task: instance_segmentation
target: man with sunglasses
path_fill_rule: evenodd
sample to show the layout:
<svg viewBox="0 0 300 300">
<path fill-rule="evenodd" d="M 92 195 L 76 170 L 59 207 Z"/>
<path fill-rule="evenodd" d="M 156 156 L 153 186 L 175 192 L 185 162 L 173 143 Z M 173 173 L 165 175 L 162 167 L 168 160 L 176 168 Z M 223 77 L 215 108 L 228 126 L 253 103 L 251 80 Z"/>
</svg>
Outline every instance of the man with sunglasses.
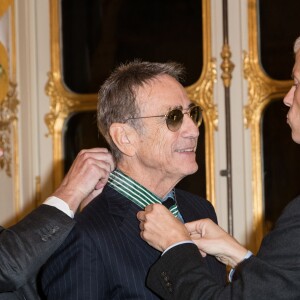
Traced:
<svg viewBox="0 0 300 300">
<path fill-rule="evenodd" d="M 140 211 L 137 216 L 140 221 L 141 237 L 151 245 L 157 249 L 164 252 L 161 258 L 151 267 L 147 281 L 148 286 L 164 299 L 195 299 L 199 300 L 213 299 L 217 300 L 242 299 L 250 300 L 255 299 L 263 300 L 276 299 L 300 299 L 300 196 L 298 196 L 286 207 L 276 223 L 275 227 L 263 240 L 256 257 L 232 237 L 209 219 L 195 221 L 184 225 L 180 223 L 165 209 L 161 206 L 153 205 L 146 207 L 145 211 Z M 290 125 L 294 142 L 300 145 L 300 36 L 294 44 L 295 62 L 292 74 L 294 83 L 284 99 L 284 104 L 289 107 L 286 122 Z M 218 284 L 210 275 L 202 261 L 206 254 L 214 255 L 222 262 L 234 268 L 230 273 L 231 283 L 225 287 Z M 172 291 L 168 287 L 172 285 Z"/>
<path fill-rule="evenodd" d="M 200 107 L 190 101 L 184 88 L 178 81 L 182 74 L 182 67 L 174 62 L 166 64 L 136 61 L 121 66 L 115 70 L 102 86 L 99 93 L 98 112 L 97 116 L 99 129 L 110 145 L 117 167 L 111 174 L 107 185 L 101 194 L 76 217 L 77 223 L 64 244 L 50 260 L 42 275 L 42 284 L 44 293 L 48 299 L 159 299 L 157 295 L 150 291 L 145 284 L 146 276 L 150 267 L 159 257 L 160 253 L 143 241 L 140 237 L 139 224 L 136 215 L 139 210 L 152 203 L 164 203 L 180 222 L 187 222 L 202 218 L 209 218 L 217 222 L 215 212 L 209 201 L 175 188 L 176 184 L 184 177 L 197 171 L 198 167 L 195 159 L 197 143 L 202 116 Z M 213 257 L 208 257 L 203 260 L 210 275 L 221 285 L 225 284 L 226 276 L 225 267 Z"/>
</svg>

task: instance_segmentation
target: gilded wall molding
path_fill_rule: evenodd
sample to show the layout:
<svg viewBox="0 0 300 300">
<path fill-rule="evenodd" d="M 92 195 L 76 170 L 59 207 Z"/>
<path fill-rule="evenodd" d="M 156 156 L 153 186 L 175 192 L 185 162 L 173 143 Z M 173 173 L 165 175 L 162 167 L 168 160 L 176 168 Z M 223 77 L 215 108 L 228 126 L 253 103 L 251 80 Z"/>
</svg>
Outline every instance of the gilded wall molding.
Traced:
<svg viewBox="0 0 300 300">
<path fill-rule="evenodd" d="M 50 99 L 50 111 L 45 117 L 45 121 L 53 141 L 53 157 L 54 167 L 53 178 L 54 186 L 57 186 L 61 181 L 63 177 L 63 155 L 62 134 L 64 125 L 67 118 L 74 112 L 79 111 L 92 110 L 96 109 L 97 94 L 76 94 L 69 91 L 65 86 L 62 79 L 61 45 L 60 18 L 60 0 L 50 0 L 51 41 L 51 69 L 48 75 L 48 82 L 46 86 L 46 92 Z M 205 124 L 206 166 L 206 183 L 207 198 L 215 205 L 214 150 L 214 132 L 217 128 L 218 120 L 217 108 L 213 100 L 213 86 L 216 79 L 216 64 L 215 59 L 211 58 L 211 19 L 210 0 L 202 0 L 203 21 L 203 68 L 199 80 L 191 86 L 187 87 L 187 91 L 192 100 L 198 103 L 203 108 L 204 112 L 203 116 Z"/>
<path fill-rule="evenodd" d="M 1 0 L 0 3 L 0 16 L 1 18 L 3 14 L 4 15 L 13 3 L 13 0 Z"/>
<path fill-rule="evenodd" d="M 264 109 L 269 102 L 285 95 L 291 85 L 291 81 L 282 81 L 274 80 L 267 75 L 262 68 L 259 62 L 258 20 L 257 11 L 257 0 L 248 0 L 248 19 L 249 41 L 249 52 L 244 51 L 243 66 L 244 76 L 248 83 L 248 102 L 244 107 L 244 122 L 245 128 L 249 128 L 251 137 L 252 176 L 253 208 L 253 238 L 249 243 L 253 251 L 257 251 L 259 247 L 264 234 L 264 227 L 263 218 L 264 210 L 263 187 L 262 171 L 263 165 L 261 149 L 262 149 L 261 140 L 261 123 Z"/>
<path fill-rule="evenodd" d="M 216 105 L 214 104 L 213 93 L 214 82 L 215 82 L 217 77 L 216 58 L 210 58 L 206 65 L 205 71 L 198 82 L 194 85 L 187 88 L 187 92 L 191 100 L 195 101 L 196 103 L 200 105 L 203 110 L 203 117 L 205 125 L 205 153 L 206 175 L 206 197 L 211 201 L 214 206 L 216 205 L 215 190 L 215 178 L 214 171 L 215 167 L 214 148 L 214 131 L 218 129 L 218 113 Z"/>
<path fill-rule="evenodd" d="M 216 59 L 212 57 L 210 61 L 209 61 L 206 74 L 202 77 L 205 77 L 197 84 L 187 88 L 187 92 L 190 98 L 191 99 L 199 104 L 203 110 L 204 116 L 206 123 L 212 124 L 212 126 L 216 131 L 218 128 L 218 113 L 217 108 L 213 100 L 213 92 L 214 82 L 216 81 L 217 77 Z"/>
<path fill-rule="evenodd" d="M 221 77 L 223 81 L 224 86 L 228 88 L 229 88 L 231 84 L 232 74 L 233 70 L 235 66 L 231 60 L 231 52 L 230 47 L 229 45 L 225 43 L 222 48 L 221 55 L 222 59 L 221 68 L 223 72 L 222 71 Z"/>
<path fill-rule="evenodd" d="M 4 151 L 4 159 L 0 160 L 0 168 L 6 171 L 7 176 L 12 177 L 12 171 L 11 171 L 13 160 L 13 151 L 11 145 L 12 125 L 14 122 L 18 120 L 18 106 L 19 102 L 16 95 L 16 84 L 11 82 L 9 84 L 9 89 L 7 94 L 0 104 L 0 146 Z"/>
<path fill-rule="evenodd" d="M 17 85 L 15 81 L 16 73 L 16 63 L 15 40 L 15 28 L 14 5 L 14 0 L 6 0 L 1 2 L 0 7 L 0 22 L 5 24 L 4 28 L 7 27 L 9 31 L 7 32 L 3 32 L 3 34 L 9 36 L 8 40 L 4 40 L 0 41 L 0 120 L 0 146 L 4 151 L 4 158 L 0 162 L 0 169 L 5 171 L 7 176 L 11 177 L 14 172 L 14 182 L 15 198 L 17 202 L 19 198 L 19 171 L 16 154 L 18 153 L 18 133 L 17 129 L 18 113 L 18 107 L 19 101 L 17 97 L 16 89 Z M 18 208 L 18 203 L 16 205 Z"/>
<path fill-rule="evenodd" d="M 55 127 L 60 120 L 65 121 L 64 120 L 76 107 L 80 105 L 80 101 L 77 99 L 73 99 L 72 97 L 68 97 L 60 87 L 57 83 L 58 81 L 57 77 L 59 77 L 57 73 L 52 73 L 48 72 L 48 81 L 45 88 L 46 93 L 50 98 L 50 112 L 46 114 L 45 118 L 45 122 L 49 130 L 49 134 L 53 136 L 55 132 Z"/>
</svg>

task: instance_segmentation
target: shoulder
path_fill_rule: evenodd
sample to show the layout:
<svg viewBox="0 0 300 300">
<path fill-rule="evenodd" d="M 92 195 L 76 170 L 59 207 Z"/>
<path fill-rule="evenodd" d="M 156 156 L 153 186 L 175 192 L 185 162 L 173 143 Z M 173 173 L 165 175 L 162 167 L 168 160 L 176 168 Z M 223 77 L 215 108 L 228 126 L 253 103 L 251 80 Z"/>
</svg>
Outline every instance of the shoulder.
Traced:
<svg viewBox="0 0 300 300">
<path fill-rule="evenodd" d="M 175 189 L 176 194 L 176 198 L 179 209 L 182 214 L 186 216 L 190 216 L 186 219 L 190 221 L 202 218 L 209 218 L 213 220 L 215 222 L 217 222 L 217 218 L 216 215 L 215 210 L 212 204 L 206 199 L 197 195 L 184 191 L 180 189 Z"/>
<path fill-rule="evenodd" d="M 123 196 L 109 187 L 105 187 L 102 193 L 94 199 L 79 213 L 75 216 L 76 222 L 75 228 L 80 231 L 90 232 L 94 231 L 99 232 L 111 231 L 113 227 L 118 226 L 122 221 L 127 214 L 127 213 L 131 204 L 132 203 Z"/>
<path fill-rule="evenodd" d="M 176 188 L 175 190 L 177 199 L 182 201 L 183 198 L 183 200 L 195 205 L 195 206 L 206 207 L 214 210 L 213 206 L 211 203 L 211 202 L 204 198 L 186 191 L 179 189 Z"/>
<path fill-rule="evenodd" d="M 291 213 L 298 214 L 300 213 L 300 195 L 298 196 L 291 201 L 286 207 L 283 212 L 283 214 L 287 213 Z"/>
<path fill-rule="evenodd" d="M 275 229 L 281 228 L 294 227 L 296 226 L 300 228 L 300 196 L 298 196 L 287 205 L 283 211 L 275 225 Z"/>
</svg>

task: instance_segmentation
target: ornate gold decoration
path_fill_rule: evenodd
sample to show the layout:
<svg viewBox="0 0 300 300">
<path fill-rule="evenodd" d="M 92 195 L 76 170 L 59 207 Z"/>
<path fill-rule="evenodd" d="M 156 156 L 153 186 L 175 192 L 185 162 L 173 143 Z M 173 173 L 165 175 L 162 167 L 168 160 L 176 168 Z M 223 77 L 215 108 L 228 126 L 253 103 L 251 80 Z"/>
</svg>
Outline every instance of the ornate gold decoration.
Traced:
<svg viewBox="0 0 300 300">
<path fill-rule="evenodd" d="M 41 190 L 41 178 L 40 176 L 36 176 L 35 178 L 35 182 L 36 188 L 35 187 L 36 192 L 35 197 L 35 205 L 36 207 L 40 205 L 42 203 Z"/>
<path fill-rule="evenodd" d="M 10 82 L 9 86 L 9 90 L 6 96 L 0 104 L 0 146 L 4 151 L 4 158 L 0 160 L 0 168 L 5 170 L 7 175 L 10 177 L 12 176 L 11 167 L 12 160 L 11 137 L 11 124 L 15 121 L 17 121 L 17 117 L 18 109 L 17 109 L 19 102 L 16 96 L 16 84 L 11 82 Z"/>
<path fill-rule="evenodd" d="M 274 80 L 266 75 L 259 62 L 258 33 L 257 25 L 258 21 L 257 14 L 257 0 L 248 0 L 248 16 L 249 38 L 249 53 L 244 52 L 244 74 L 245 78 L 248 82 L 248 103 L 244 108 L 244 121 L 245 127 L 250 129 L 251 133 L 252 169 L 253 210 L 253 238 L 250 242 L 250 247 L 257 252 L 264 234 L 263 213 L 264 202 L 263 195 L 262 168 L 261 137 L 261 122 L 263 111 L 270 101 L 283 97 L 288 90 L 292 83 L 291 81 L 282 81 Z"/>
<path fill-rule="evenodd" d="M 205 65 L 202 75 L 198 81 L 193 85 L 187 88 L 187 92 L 190 98 L 201 106 L 203 110 L 203 117 L 205 125 L 205 153 L 206 175 L 206 196 L 214 206 L 216 202 L 215 195 L 215 190 L 214 161 L 214 132 L 218 127 L 218 115 L 217 108 L 213 100 L 213 86 L 215 81 L 217 77 L 216 64 L 216 59 L 211 58 Z"/>
<path fill-rule="evenodd" d="M 51 101 L 50 106 L 50 111 L 45 117 L 45 121 L 49 131 L 49 135 L 54 135 L 55 130 L 55 126 L 59 119 L 65 119 L 69 114 L 71 112 L 75 109 L 75 107 L 80 105 L 80 101 L 69 97 L 65 94 L 63 90 L 59 89 L 56 89 L 56 84 L 57 80 L 54 77 L 58 75 L 54 73 L 48 73 L 49 80 L 48 81 L 45 90 L 46 90 L 46 94 L 50 97 Z"/>
<path fill-rule="evenodd" d="M 46 91 L 50 98 L 50 111 L 45 117 L 45 121 L 49 129 L 49 133 L 53 138 L 54 180 L 54 186 L 56 186 L 61 182 L 63 175 L 63 168 L 62 133 L 64 124 L 69 115 L 76 111 L 95 110 L 97 94 L 76 94 L 69 91 L 64 85 L 61 72 L 62 69 L 61 56 L 60 19 L 59 6 L 60 8 L 60 0 L 50 0 L 50 7 L 51 35 L 51 70 L 49 73 L 49 79 L 46 87 Z M 215 60 L 211 58 L 211 27 L 210 29 L 211 19 L 210 0 L 202 0 L 203 14 L 203 68 L 199 80 L 191 86 L 187 87 L 187 91 L 192 100 L 198 103 L 204 110 L 206 158 L 206 182 L 207 198 L 215 205 L 214 162 L 214 132 L 217 128 L 218 120 L 217 110 L 213 100 L 213 85 L 216 78 L 216 64 Z"/>
<path fill-rule="evenodd" d="M 229 45 L 225 43 L 222 48 L 221 56 L 223 60 L 221 64 L 221 68 L 223 72 L 221 75 L 222 81 L 223 79 L 224 86 L 228 88 L 231 84 L 232 74 L 234 67 L 234 65 L 230 59 L 231 58 L 231 54 L 230 47 Z"/>
<path fill-rule="evenodd" d="M 217 77 L 216 60 L 215 58 L 211 58 L 210 62 L 208 64 L 208 68 L 203 80 L 198 83 L 187 88 L 187 92 L 191 100 L 197 102 L 202 108 L 204 117 L 207 121 L 204 123 L 211 123 L 216 131 L 218 127 L 218 114 L 216 106 L 213 102 L 213 87 Z"/>
<path fill-rule="evenodd" d="M 13 4 L 13 0 L 1 0 L 0 3 L 0 16 L 1 18 L 3 14 L 4 15 L 10 6 L 11 5 Z"/>
<path fill-rule="evenodd" d="M 3 101 L 7 94 L 9 89 L 9 69 L 8 58 L 8 54 L 3 44 L 0 41 L 0 105 L 2 101 Z"/>
</svg>

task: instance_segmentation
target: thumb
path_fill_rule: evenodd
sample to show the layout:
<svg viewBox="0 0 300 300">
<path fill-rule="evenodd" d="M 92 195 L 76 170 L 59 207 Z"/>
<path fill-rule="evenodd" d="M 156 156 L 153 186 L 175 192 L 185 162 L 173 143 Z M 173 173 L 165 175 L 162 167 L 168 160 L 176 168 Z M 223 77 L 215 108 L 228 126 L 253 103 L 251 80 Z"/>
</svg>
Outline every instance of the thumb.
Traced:
<svg viewBox="0 0 300 300">
<path fill-rule="evenodd" d="M 185 225 L 187 229 L 190 234 L 195 233 L 199 233 L 201 232 L 197 232 L 197 222 L 199 221 L 192 221 L 194 222 L 189 222 L 185 223 Z"/>
</svg>

